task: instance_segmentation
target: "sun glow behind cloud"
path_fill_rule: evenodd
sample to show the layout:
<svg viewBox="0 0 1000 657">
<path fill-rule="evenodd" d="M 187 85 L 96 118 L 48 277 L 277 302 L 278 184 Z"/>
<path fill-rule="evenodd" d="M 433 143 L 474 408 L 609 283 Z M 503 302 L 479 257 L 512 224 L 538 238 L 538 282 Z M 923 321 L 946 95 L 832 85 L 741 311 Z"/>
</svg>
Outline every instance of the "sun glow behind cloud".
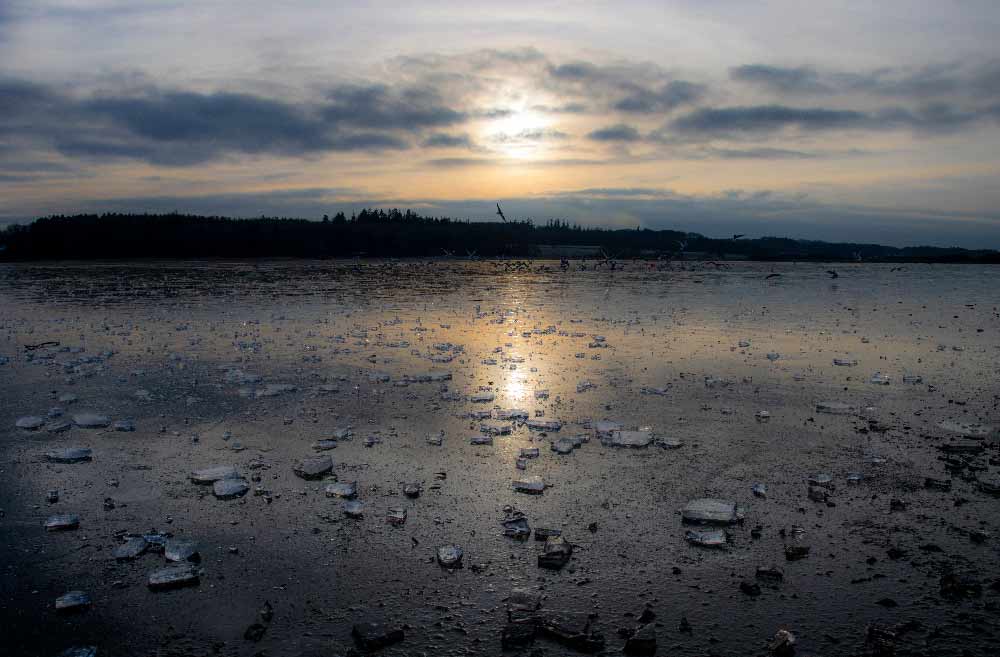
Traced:
<svg viewBox="0 0 1000 657">
<path fill-rule="evenodd" d="M 505 156 L 516 159 L 538 159 L 546 155 L 548 139 L 550 135 L 551 119 L 536 111 L 524 107 L 513 111 L 507 116 L 489 121 L 483 138 L 494 144 L 496 149 Z"/>
</svg>

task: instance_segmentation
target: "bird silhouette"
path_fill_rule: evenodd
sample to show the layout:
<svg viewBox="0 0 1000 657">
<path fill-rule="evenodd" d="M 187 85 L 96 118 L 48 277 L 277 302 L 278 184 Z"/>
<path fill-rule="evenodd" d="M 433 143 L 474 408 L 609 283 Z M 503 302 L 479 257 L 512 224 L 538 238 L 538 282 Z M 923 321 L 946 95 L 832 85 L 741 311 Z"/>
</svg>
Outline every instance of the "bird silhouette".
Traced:
<svg viewBox="0 0 1000 657">
<path fill-rule="evenodd" d="M 508 222 L 507 221 L 507 220 L 501 209 L 499 202 L 497 202 L 497 214 L 500 216 L 504 223 Z"/>
<path fill-rule="evenodd" d="M 734 234 L 732 238 L 733 240 L 737 240 L 745 236 L 745 234 Z"/>
<path fill-rule="evenodd" d="M 834 270 L 827 270 L 826 272 L 830 277 L 831 279 L 835 279 L 839 277 L 839 274 Z"/>
<path fill-rule="evenodd" d="M 766 276 L 765 279 L 769 279 L 779 277 L 782 275 L 779 273 L 771 273 Z"/>
</svg>

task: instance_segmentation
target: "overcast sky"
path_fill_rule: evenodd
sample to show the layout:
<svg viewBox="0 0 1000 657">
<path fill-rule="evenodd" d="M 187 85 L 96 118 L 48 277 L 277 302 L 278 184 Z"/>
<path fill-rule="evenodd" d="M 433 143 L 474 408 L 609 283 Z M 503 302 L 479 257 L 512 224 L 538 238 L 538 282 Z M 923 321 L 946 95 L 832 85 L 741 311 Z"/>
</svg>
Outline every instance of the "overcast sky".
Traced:
<svg viewBox="0 0 1000 657">
<path fill-rule="evenodd" d="M 772 1 L 692 0 L 677 2 L 344 2 L 73 0 L 0 0 L 0 223 L 81 211 L 181 211 L 242 216 L 277 215 L 313 218 L 377 204 L 474 219 L 491 219 L 498 199 L 511 217 L 559 218 L 591 225 L 681 229 L 717 236 L 739 233 L 820 239 L 1000 248 L 1000 3 L 993 0 Z"/>
</svg>

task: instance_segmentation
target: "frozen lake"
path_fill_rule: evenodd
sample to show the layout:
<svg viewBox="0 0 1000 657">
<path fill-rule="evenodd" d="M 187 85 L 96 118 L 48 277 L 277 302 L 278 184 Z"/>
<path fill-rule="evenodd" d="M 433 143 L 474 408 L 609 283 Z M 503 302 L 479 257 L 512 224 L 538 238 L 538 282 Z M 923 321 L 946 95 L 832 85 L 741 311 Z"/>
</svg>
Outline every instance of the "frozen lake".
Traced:
<svg viewBox="0 0 1000 657">
<path fill-rule="evenodd" d="M 98 646 L 98 655 L 345 655 L 354 648 L 352 626 L 374 620 L 406 637 L 381 651 L 387 655 L 495 655 L 527 612 L 510 610 L 512 589 L 540 594 L 541 608 L 527 621 L 533 631 L 510 654 L 576 655 L 582 646 L 617 654 L 647 608 L 660 655 L 765 655 L 776 630 L 792 631 L 800 655 L 868 655 L 891 643 L 899 655 L 993 655 L 1000 630 L 1000 455 L 996 425 L 1000 425 L 1000 267 L 859 264 L 679 263 L 661 269 L 633 261 L 616 271 L 534 262 L 526 269 L 490 262 L 162 262 L 0 264 L 0 564 L 5 655 L 55 655 L 72 646 Z M 149 574 L 171 565 L 156 543 L 163 534 L 198 543 L 197 582 L 171 591 L 150 590 Z M 523 517 L 532 530 L 557 529 L 574 549 L 562 568 L 539 567 L 545 541 L 505 537 L 503 521 Z M 699 497 L 733 502 L 743 520 L 723 527 L 684 525 L 681 510 Z M 191 479 L 193 470 L 232 465 L 249 492 L 226 500 Z M 56 611 L 55 599 L 79 589 L 92 600 L 83 612 Z M 148 537 L 146 552 L 125 561 L 114 554 L 130 537 Z M 359 509 L 345 507 L 330 485 L 356 482 Z M 77 515 L 79 528 L 46 532 L 45 521 L 55 514 Z M 331 457 L 333 468 L 303 479 L 303 459 Z M 538 476 L 546 486 L 542 494 L 519 493 L 511 481 Z M 437 563 L 443 545 L 462 548 L 461 569 Z M 54 462 L 66 448 L 90 448 L 90 461 Z M 721 528 L 725 545 L 710 548 L 691 541 Z M 784 572 L 780 581 L 757 570 L 773 566 Z"/>
</svg>

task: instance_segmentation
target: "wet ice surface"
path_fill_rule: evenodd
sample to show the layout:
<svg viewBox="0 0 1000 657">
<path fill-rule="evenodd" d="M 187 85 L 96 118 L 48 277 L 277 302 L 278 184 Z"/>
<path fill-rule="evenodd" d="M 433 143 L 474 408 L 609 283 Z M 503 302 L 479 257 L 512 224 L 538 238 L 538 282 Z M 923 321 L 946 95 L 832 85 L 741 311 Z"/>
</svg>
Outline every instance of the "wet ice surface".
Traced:
<svg viewBox="0 0 1000 657">
<path fill-rule="evenodd" d="M 492 263 L 175 263 L 101 265 L 48 264 L 0 266 L 0 450 L 2 454 L 0 556 L 5 655 L 56 655 L 72 647 L 97 646 L 98 654 L 223 655 L 339 655 L 387 637 L 383 654 L 497 654 L 506 627 L 515 653 L 573 654 L 600 634 L 609 653 L 655 641 L 659 655 L 766 654 L 780 629 L 793 633 L 797 654 L 870 654 L 889 641 L 898 654 L 993 655 L 998 631 L 1000 487 L 996 430 L 1000 346 L 996 268 L 911 265 L 902 273 L 880 265 L 846 266 L 832 283 L 821 265 L 733 264 L 728 270 L 692 263 L 661 272 L 630 262 L 625 271 L 497 272 Z M 681 509 L 701 498 L 734 503 L 745 519 L 722 527 L 683 524 Z M 529 625 L 508 625 L 509 596 L 540 596 Z M 52 602 L 70 591 L 84 591 L 91 603 L 74 614 L 57 613 Z M 201 561 L 169 562 L 165 554 L 193 540 Z M 462 546 L 462 569 L 439 565 L 441 546 Z M 544 482 L 544 495 L 519 492 L 514 481 Z"/>
</svg>

